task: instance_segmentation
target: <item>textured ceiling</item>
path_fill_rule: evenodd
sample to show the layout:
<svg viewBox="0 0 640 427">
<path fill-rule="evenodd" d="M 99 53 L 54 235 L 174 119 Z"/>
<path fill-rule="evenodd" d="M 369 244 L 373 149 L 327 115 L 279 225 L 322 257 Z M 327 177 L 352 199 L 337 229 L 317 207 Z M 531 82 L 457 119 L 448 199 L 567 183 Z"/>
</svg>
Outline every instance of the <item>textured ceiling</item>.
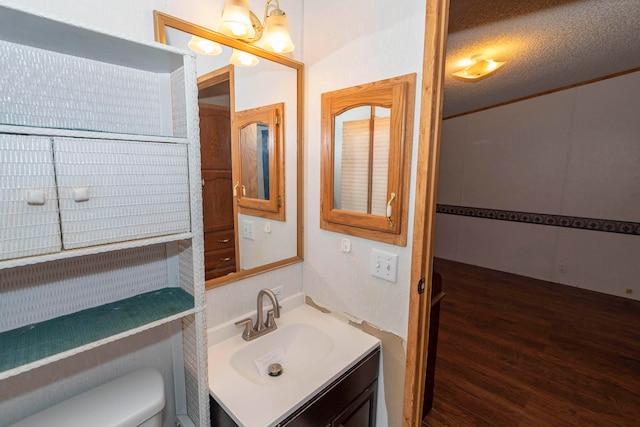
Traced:
<svg viewBox="0 0 640 427">
<path fill-rule="evenodd" d="M 640 0 L 450 0 L 449 33 L 447 41 L 447 55 L 445 81 L 444 117 L 448 117 L 622 72 L 640 67 Z M 493 75 L 475 82 L 461 81 L 451 74 L 463 68 L 457 63 L 474 55 L 482 55 L 487 59 L 508 62 Z"/>
</svg>

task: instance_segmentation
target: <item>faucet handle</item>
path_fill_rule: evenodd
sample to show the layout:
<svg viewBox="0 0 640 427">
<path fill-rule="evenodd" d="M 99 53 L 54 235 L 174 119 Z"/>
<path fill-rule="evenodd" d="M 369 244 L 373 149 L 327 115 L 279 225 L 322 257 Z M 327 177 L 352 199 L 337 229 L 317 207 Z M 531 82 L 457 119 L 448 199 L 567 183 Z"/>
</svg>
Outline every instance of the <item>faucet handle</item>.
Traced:
<svg viewBox="0 0 640 427">
<path fill-rule="evenodd" d="M 242 334 L 242 337 L 246 340 L 250 337 L 251 337 L 253 333 L 253 329 L 252 320 L 251 318 L 247 318 L 240 321 L 236 322 L 235 321 L 235 326 L 240 327 L 240 326 L 244 326 L 245 328 Z"/>
<path fill-rule="evenodd" d="M 275 313 L 274 309 L 271 309 L 267 311 L 267 319 L 265 323 L 265 327 L 269 329 L 276 329 L 277 327 L 276 323 L 275 322 Z"/>
</svg>

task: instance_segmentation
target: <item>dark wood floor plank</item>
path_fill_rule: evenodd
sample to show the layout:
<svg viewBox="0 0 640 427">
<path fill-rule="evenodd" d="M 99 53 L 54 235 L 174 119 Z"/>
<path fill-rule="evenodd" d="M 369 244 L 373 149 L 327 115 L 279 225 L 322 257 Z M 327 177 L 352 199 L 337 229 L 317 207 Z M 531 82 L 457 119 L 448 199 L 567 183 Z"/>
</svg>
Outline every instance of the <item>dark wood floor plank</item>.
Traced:
<svg viewBox="0 0 640 427">
<path fill-rule="evenodd" d="M 434 407 L 424 421 L 424 426 L 640 426 L 640 302 L 488 269 L 437 259 L 434 267 L 442 275 L 445 298 L 441 304 L 440 330 L 437 356 Z"/>
</svg>

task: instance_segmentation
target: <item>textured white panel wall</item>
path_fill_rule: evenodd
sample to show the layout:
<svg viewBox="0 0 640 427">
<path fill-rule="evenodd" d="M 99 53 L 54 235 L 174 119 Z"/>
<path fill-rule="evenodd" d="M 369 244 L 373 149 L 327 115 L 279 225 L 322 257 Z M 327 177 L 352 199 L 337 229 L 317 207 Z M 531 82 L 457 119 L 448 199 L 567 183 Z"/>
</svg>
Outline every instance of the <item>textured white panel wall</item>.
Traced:
<svg viewBox="0 0 640 427">
<path fill-rule="evenodd" d="M 561 205 L 562 187 L 557 184 L 562 181 L 568 148 L 568 139 L 574 95 L 570 92 L 560 92 L 531 101 L 514 104 L 508 107 L 488 110 L 459 118 L 467 121 L 464 154 L 464 167 L 460 204 L 466 206 L 491 207 L 497 209 L 508 209 L 529 212 L 557 212 Z"/>
<path fill-rule="evenodd" d="M 566 215 L 580 215 L 588 217 L 601 218 L 640 222 L 640 71 L 576 89 L 576 99 L 571 138 L 571 155 L 567 171 L 565 197 L 562 213 Z"/>
<path fill-rule="evenodd" d="M 455 205 L 636 222 L 640 222 L 640 141 L 640 73 L 636 72 L 564 91 L 444 121 L 439 177 L 438 203 Z M 640 268 L 636 258 L 640 252 L 640 237 L 619 234 L 438 214 L 436 222 L 436 256 L 635 299 L 640 299 L 640 289 L 637 284 Z M 632 295 L 625 292 L 626 288 L 634 289 Z"/>
</svg>

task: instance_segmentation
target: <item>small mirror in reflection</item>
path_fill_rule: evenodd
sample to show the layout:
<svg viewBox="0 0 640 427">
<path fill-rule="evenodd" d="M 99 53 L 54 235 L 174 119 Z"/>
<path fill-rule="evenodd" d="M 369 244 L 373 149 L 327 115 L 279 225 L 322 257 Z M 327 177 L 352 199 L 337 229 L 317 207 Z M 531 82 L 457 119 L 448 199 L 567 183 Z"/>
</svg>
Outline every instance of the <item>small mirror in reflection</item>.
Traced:
<svg viewBox="0 0 640 427">
<path fill-rule="evenodd" d="M 237 185 L 241 185 L 241 191 L 237 195 L 238 212 L 244 214 L 281 221 L 286 221 L 284 169 L 285 165 L 283 154 L 285 150 L 283 132 L 285 103 L 278 103 L 236 112 L 235 118 L 238 136 L 235 150 L 238 164 Z"/>
</svg>

